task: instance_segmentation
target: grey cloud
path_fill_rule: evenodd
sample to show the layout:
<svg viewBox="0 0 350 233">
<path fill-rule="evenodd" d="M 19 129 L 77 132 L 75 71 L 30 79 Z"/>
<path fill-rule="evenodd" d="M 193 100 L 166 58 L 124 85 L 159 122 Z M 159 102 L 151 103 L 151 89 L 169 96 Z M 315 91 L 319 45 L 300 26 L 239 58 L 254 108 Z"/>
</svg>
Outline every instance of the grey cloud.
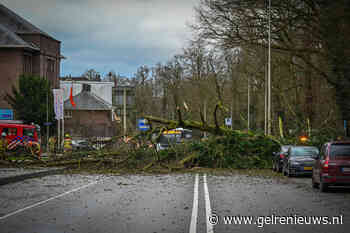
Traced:
<svg viewBox="0 0 350 233">
<path fill-rule="evenodd" d="M 158 62 L 163 62 L 176 52 L 180 52 L 186 40 L 190 37 L 189 29 L 185 26 L 186 22 L 191 21 L 193 17 L 193 7 L 199 0 L 126 0 L 122 1 L 110 0 L 25 0 L 1 0 L 4 4 L 56 38 L 62 41 L 62 53 L 69 58 L 62 65 L 62 75 L 70 73 L 80 74 L 94 64 L 96 69 L 110 67 L 115 70 L 129 75 L 132 68 L 136 71 L 137 67 L 144 64 L 150 64 Z M 113 68 L 114 63 L 119 67 Z"/>
</svg>

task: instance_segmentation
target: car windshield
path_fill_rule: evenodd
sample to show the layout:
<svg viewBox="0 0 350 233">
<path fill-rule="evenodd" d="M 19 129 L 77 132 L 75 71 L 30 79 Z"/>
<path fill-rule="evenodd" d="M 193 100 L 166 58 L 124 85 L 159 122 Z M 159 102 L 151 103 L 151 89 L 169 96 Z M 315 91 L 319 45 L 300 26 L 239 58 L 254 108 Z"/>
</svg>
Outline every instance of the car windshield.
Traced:
<svg viewBox="0 0 350 233">
<path fill-rule="evenodd" d="M 34 137 L 34 129 L 32 128 L 23 128 L 23 136 Z"/>
<path fill-rule="evenodd" d="M 174 143 L 182 142 L 181 141 L 181 134 L 162 134 L 159 139 L 159 142 L 163 144 Z"/>
<path fill-rule="evenodd" d="M 288 150 L 291 146 L 282 146 L 281 149 L 282 152 L 287 152 Z"/>
<path fill-rule="evenodd" d="M 350 144 L 335 144 L 337 145 L 332 145 L 331 148 L 330 152 L 332 156 L 349 156 L 350 158 Z"/>
<path fill-rule="evenodd" d="M 319 152 L 318 148 L 314 147 L 294 147 L 296 148 L 292 148 L 291 152 L 291 156 L 308 156 L 317 155 Z"/>
</svg>

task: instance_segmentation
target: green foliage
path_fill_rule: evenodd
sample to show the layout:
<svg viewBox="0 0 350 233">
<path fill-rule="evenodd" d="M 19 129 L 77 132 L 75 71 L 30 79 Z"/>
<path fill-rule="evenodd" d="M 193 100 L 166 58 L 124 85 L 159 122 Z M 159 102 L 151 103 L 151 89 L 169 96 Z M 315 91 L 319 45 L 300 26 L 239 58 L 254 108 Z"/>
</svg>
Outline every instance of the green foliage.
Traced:
<svg viewBox="0 0 350 233">
<path fill-rule="evenodd" d="M 214 167 L 225 168 L 265 168 L 269 167 L 273 152 L 277 151 L 280 145 L 277 141 L 273 139 L 260 134 L 236 132 L 228 132 L 223 136 L 210 138 L 206 141 L 202 142 L 195 142 L 190 145 L 190 151 L 198 153 L 197 162 L 198 166 L 209 167 L 216 168 Z"/>
<path fill-rule="evenodd" d="M 47 94 L 49 101 L 49 121 L 53 121 L 54 117 L 53 100 L 53 95 L 51 91 L 50 85 L 47 79 L 36 76 L 26 76 L 24 75 L 19 78 L 19 83 L 18 88 L 15 86 L 12 87 L 12 93 L 6 93 L 5 99 L 11 106 L 14 110 L 17 118 L 24 121 L 25 123 L 29 124 L 33 122 L 40 125 L 42 127 L 46 121 L 47 103 Z"/>
<path fill-rule="evenodd" d="M 261 134 L 245 133 L 237 131 L 228 131 L 222 136 L 214 136 L 204 141 L 193 141 L 188 143 L 173 145 L 169 149 L 160 151 L 157 154 L 157 158 L 158 162 L 166 163 L 177 162 L 181 165 L 188 167 L 198 166 L 212 168 L 267 168 L 271 167 L 271 161 L 273 152 L 278 151 L 280 145 L 279 142 L 270 137 L 266 137 Z"/>
</svg>

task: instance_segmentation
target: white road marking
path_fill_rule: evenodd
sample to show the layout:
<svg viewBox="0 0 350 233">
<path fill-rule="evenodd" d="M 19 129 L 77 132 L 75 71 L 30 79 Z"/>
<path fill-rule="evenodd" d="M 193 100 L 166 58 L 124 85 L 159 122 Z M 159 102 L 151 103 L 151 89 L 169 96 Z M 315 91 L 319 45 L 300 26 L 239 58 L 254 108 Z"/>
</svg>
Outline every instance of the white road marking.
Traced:
<svg viewBox="0 0 350 233">
<path fill-rule="evenodd" d="M 204 183 L 204 191 L 205 199 L 206 215 L 206 219 L 207 233 L 214 233 L 213 229 L 213 225 L 209 223 L 209 216 L 211 216 L 211 210 L 209 194 L 208 189 L 206 175 L 205 173 L 203 177 Z"/>
<path fill-rule="evenodd" d="M 46 203 L 50 201 L 64 196 L 69 194 L 80 190 L 86 188 L 99 182 L 101 181 L 95 181 L 88 184 L 74 189 L 63 193 L 56 196 L 50 198 L 46 200 L 42 201 L 39 202 L 21 209 L 15 211 L 11 213 L 7 214 L 3 216 L 0 216 L 0 220 L 3 220 L 7 218 L 22 212 L 29 209 L 33 208 Z"/>
<path fill-rule="evenodd" d="M 197 220 L 198 212 L 198 188 L 199 176 L 197 173 L 195 177 L 194 192 L 193 204 L 192 213 L 190 227 L 189 233 L 196 233 Z"/>
</svg>

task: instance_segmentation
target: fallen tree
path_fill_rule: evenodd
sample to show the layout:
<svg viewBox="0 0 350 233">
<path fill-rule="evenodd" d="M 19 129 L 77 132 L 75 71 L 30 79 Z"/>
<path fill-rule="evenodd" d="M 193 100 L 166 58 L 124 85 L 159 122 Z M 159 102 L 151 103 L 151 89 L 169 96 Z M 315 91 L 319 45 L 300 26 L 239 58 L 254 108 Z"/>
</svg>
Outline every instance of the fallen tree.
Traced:
<svg viewBox="0 0 350 233">
<path fill-rule="evenodd" d="M 85 151 L 67 153 L 59 157 L 54 157 L 45 162 L 44 166 L 63 166 L 71 168 L 85 169 L 99 171 L 106 169 L 116 171 L 126 170 L 141 171 L 148 171 L 160 168 L 170 171 L 186 168 L 197 167 L 224 168 L 267 168 L 271 166 L 271 157 L 274 151 L 279 150 L 279 142 L 271 137 L 247 131 L 232 130 L 217 123 L 213 124 L 208 124 L 203 121 L 202 122 L 186 120 L 182 119 L 180 110 L 178 110 L 179 116 L 179 121 L 164 119 L 152 116 L 144 116 L 151 124 L 156 123 L 162 125 L 162 127 L 154 127 L 146 134 L 139 134 L 132 137 L 128 137 L 123 140 L 114 140 L 118 145 L 117 149 L 113 149 L 97 151 Z M 180 127 L 199 130 L 209 132 L 212 136 L 205 140 L 194 140 L 183 144 L 173 145 L 167 150 L 155 151 L 155 141 L 151 142 L 152 136 L 155 133 L 161 134 L 162 130 Z M 38 161 L 27 162 L 22 165 L 38 165 Z"/>
</svg>

